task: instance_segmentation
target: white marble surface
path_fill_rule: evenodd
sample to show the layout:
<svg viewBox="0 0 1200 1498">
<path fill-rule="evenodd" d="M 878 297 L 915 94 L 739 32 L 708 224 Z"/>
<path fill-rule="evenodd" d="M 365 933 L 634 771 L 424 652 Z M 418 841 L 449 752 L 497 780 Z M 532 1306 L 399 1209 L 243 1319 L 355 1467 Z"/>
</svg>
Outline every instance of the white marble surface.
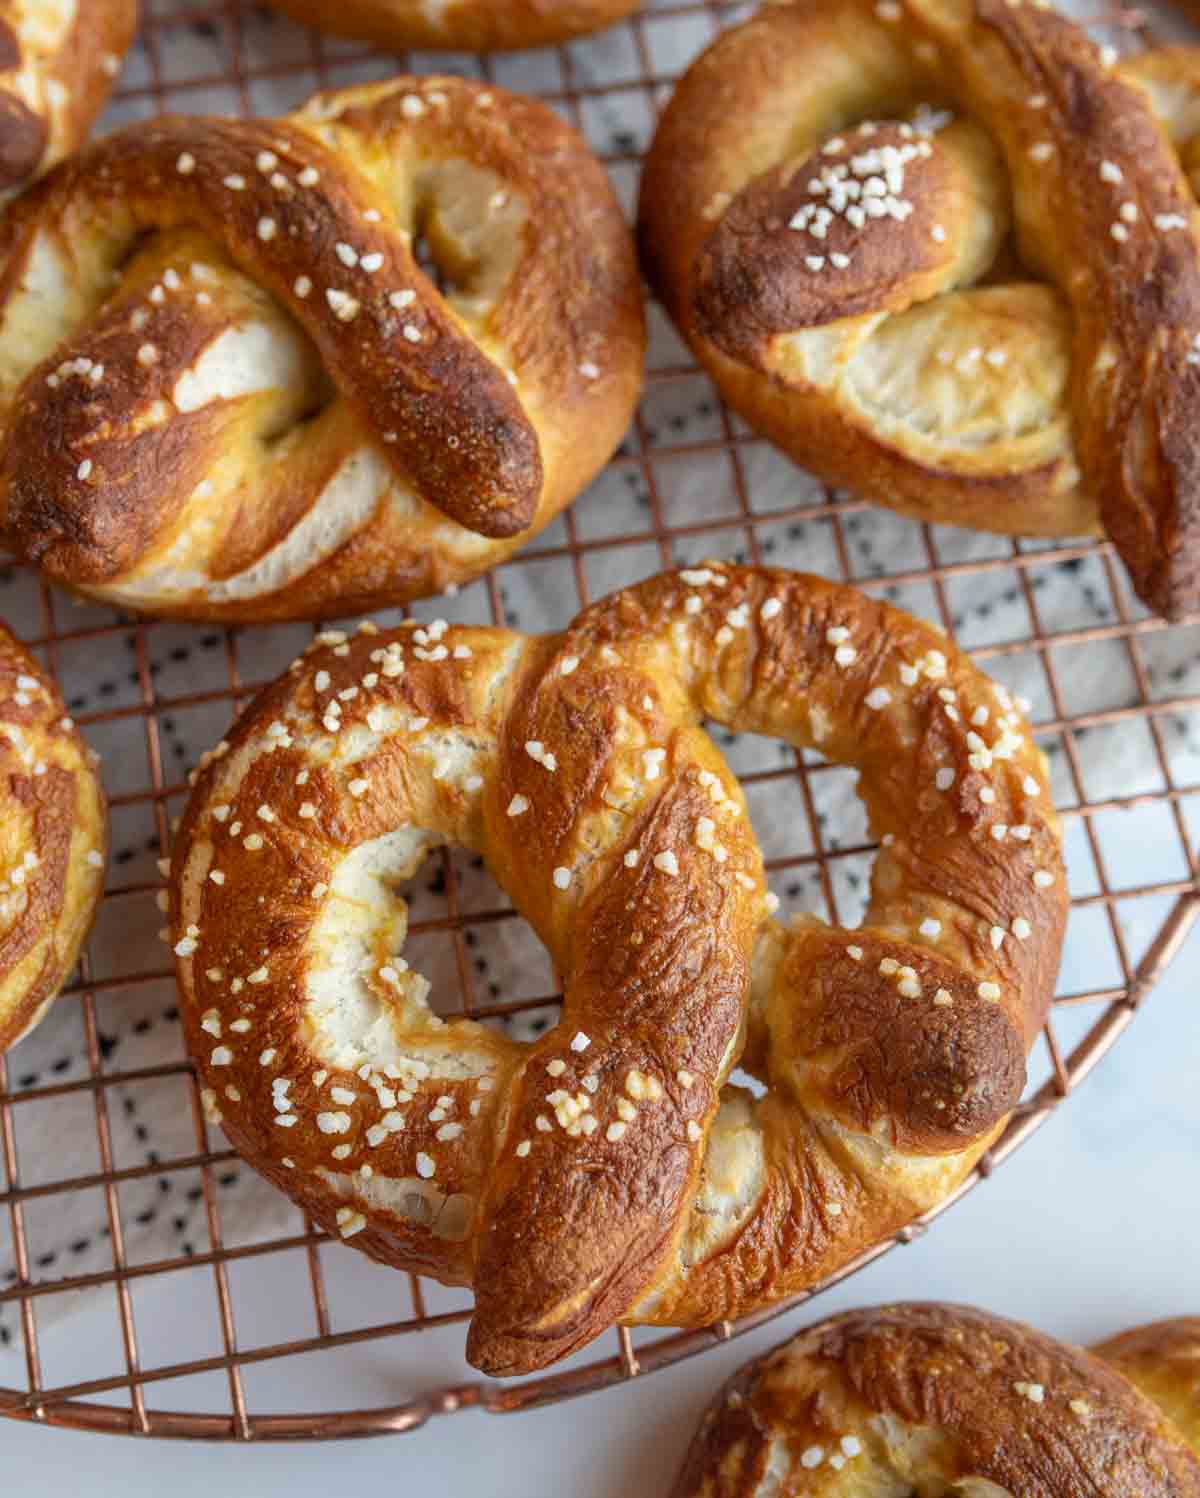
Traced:
<svg viewBox="0 0 1200 1498">
<path fill-rule="evenodd" d="M 853 1304 L 914 1297 L 968 1300 L 1029 1320 L 1065 1338 L 1087 1341 L 1143 1319 L 1200 1309 L 1200 1193 L 1196 1189 L 1200 1118 L 1195 1089 L 1200 1070 L 1200 930 L 1190 940 L 1133 1028 L 1081 1090 L 1016 1157 L 912 1247 L 896 1252 L 811 1308 L 724 1349 L 616 1391 L 510 1419 L 464 1414 L 403 1437 L 320 1445 L 244 1448 L 137 1441 L 0 1424 L 5 1490 L 11 1493 L 155 1495 L 260 1498 L 377 1490 L 379 1483 L 441 1498 L 653 1498 L 664 1493 L 701 1408 L 715 1387 L 741 1360 L 819 1314 Z M 196 1308 L 177 1292 L 148 1301 L 141 1321 L 188 1356 L 187 1328 Z M 87 1366 L 87 1341 L 108 1336 L 108 1323 L 93 1314 L 56 1329 L 54 1338 L 69 1338 L 72 1361 Z M 388 1344 L 376 1344 L 364 1357 L 386 1382 Z"/>
</svg>

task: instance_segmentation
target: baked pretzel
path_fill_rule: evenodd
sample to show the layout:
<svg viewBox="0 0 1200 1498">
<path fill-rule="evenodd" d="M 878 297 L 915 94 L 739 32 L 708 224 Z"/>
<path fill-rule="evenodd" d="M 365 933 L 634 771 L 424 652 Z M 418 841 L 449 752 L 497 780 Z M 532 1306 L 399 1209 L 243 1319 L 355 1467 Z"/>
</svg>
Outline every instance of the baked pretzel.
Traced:
<svg viewBox="0 0 1200 1498">
<path fill-rule="evenodd" d="M 0 0 L 0 201 L 78 147 L 103 108 L 136 28 L 137 0 Z"/>
<path fill-rule="evenodd" d="M 468 1357 L 491 1374 L 527 1371 L 573 1351 L 616 1321 L 695 1326 L 740 1313 L 808 1284 L 940 1199 L 964 1178 L 1022 1093 L 1025 1055 L 1043 1020 L 1058 962 L 1068 894 L 1043 759 L 1010 699 L 932 628 L 851 588 L 796 574 L 711 563 L 646 581 L 588 608 L 555 637 L 435 624 L 320 638 L 315 650 L 256 700 L 201 772 L 172 853 L 171 912 L 186 1034 L 210 1108 L 242 1155 L 323 1224 L 379 1260 L 475 1288 Z M 431 846 L 449 841 L 476 850 L 552 954 L 566 993 L 560 1026 L 529 1047 L 465 1019 L 443 1023 L 425 1004 L 429 984 L 399 957 L 407 921 L 397 890 Z M 701 717 L 811 747 L 855 767 L 880 851 L 865 926 L 845 931 L 802 916 L 786 931 L 770 919 L 760 855 L 738 783 L 699 724 Z M 725 1082 L 735 1062 L 770 1087 L 762 1101 Z"/>
<path fill-rule="evenodd" d="M 272 5 L 304 24 L 340 35 L 361 38 L 395 49 L 453 50 L 487 52 L 541 47 L 565 41 L 608 27 L 637 8 L 638 0 L 268 0 Z"/>
<path fill-rule="evenodd" d="M 1119 64 L 1068 20 L 1021 0 L 805 0 L 771 7 L 721 37 L 691 66 L 664 114 L 643 174 L 640 225 L 645 264 L 659 296 L 732 407 L 803 465 L 916 518 L 1023 535 L 1079 534 L 1102 526 L 1123 558 L 1140 598 L 1168 617 L 1200 606 L 1200 264 L 1195 169 L 1199 164 L 1200 48 L 1148 53 Z"/>
<path fill-rule="evenodd" d="M 367 86 L 317 98 L 301 113 L 275 120 L 165 118 L 116 133 L 36 186 L 0 229 L 0 422 L 0 539 L 53 580 L 137 611 L 235 621 L 322 616 L 403 601 L 477 576 L 546 525 L 598 471 L 624 433 L 640 387 L 645 330 L 631 239 L 605 175 L 580 138 L 543 104 L 460 79 L 431 77 Z M 456 288 L 443 296 L 413 257 L 421 235 Z"/>
<path fill-rule="evenodd" d="M 1136 1327 L 1095 1346 L 1092 1351 L 1117 1369 L 1165 1412 L 1169 1418 L 1200 1455 L 1200 1317 L 1182 1317 Z"/>
<path fill-rule="evenodd" d="M 711 1405 L 672 1492 L 672 1498 L 869 1498 L 891 1493 L 963 1493 L 985 1498 L 1200 1498 L 1200 1462 L 1179 1430 L 1125 1378 L 1092 1354 L 1056 1341 L 1028 1326 L 970 1308 L 937 1304 L 905 1304 L 847 1312 L 820 1323 L 743 1367 Z"/>
<path fill-rule="evenodd" d="M 31 655 L 0 624 L 0 1053 L 37 1026 L 74 966 L 102 890 L 107 840 L 107 816 L 92 752 L 83 742 L 53 685 Z"/>
</svg>

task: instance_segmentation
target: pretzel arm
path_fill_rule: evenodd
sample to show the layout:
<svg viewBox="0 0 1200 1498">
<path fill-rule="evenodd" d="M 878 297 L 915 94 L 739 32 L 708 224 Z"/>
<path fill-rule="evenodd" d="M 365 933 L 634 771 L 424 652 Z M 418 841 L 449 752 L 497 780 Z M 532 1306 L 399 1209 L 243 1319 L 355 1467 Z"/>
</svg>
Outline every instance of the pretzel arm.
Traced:
<svg viewBox="0 0 1200 1498">
<path fill-rule="evenodd" d="M 541 479 L 537 439 L 505 378 L 461 330 L 412 256 L 403 234 L 363 216 L 378 205 L 320 142 L 284 122 L 166 119 L 145 133 L 112 137 L 51 184 L 49 214 L 41 202 L 30 205 L 14 233 L 14 261 L 30 255 L 49 218 L 61 234 L 104 213 L 105 262 L 119 262 L 147 229 L 199 228 L 290 313 L 316 347 L 334 382 L 363 414 L 396 472 L 420 487 L 449 517 L 485 535 L 507 536 L 526 527 L 536 505 Z M 46 463 L 61 469 L 73 457 L 45 441 L 45 432 L 56 430 L 55 408 L 69 397 L 46 385 L 46 366 L 30 374 L 10 434 L 3 475 L 14 525 L 45 486 Z M 136 350 L 153 369 L 162 350 L 144 339 Z M 116 417 L 101 401 L 90 402 L 92 419 L 102 424 Z M 306 192 L 300 178 L 315 171 L 322 191 Z M 413 303 L 394 307 L 391 298 L 416 291 Z M 70 475 L 58 477 L 70 495 Z"/>
<path fill-rule="evenodd" d="M 1142 595 L 1159 613 L 1177 614 L 1200 586 L 1200 502 L 1200 438 L 1196 433 L 1200 396 L 1200 369 L 1190 357 L 1200 330 L 1200 265 L 1195 242 L 1200 226 L 1194 196 L 1169 139 L 1140 95 L 1121 75 L 1097 64 L 1094 46 L 1077 27 L 1048 11 L 985 0 L 974 6 L 913 0 L 912 15 L 942 46 L 964 100 L 970 99 L 1003 145 L 1013 178 L 1015 223 L 1026 261 L 1045 268 L 1071 305 L 1075 329 L 1072 410 L 1080 461 L 1096 486 L 1103 520 Z M 1034 93 L 1048 101 L 1036 114 L 1014 106 Z"/>
</svg>

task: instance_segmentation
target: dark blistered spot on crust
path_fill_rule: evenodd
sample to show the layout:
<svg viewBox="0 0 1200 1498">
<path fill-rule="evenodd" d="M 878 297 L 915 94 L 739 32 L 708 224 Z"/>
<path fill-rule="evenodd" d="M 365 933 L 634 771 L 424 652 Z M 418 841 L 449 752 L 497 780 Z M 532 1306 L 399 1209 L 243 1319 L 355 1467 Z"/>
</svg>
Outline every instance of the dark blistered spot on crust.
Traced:
<svg viewBox="0 0 1200 1498">
<path fill-rule="evenodd" d="M 6 72 L 19 68 L 21 61 L 21 50 L 19 40 L 8 20 L 0 15 L 0 72 Z"/>
<path fill-rule="evenodd" d="M 898 283 L 935 267 L 947 254 L 929 235 L 930 201 L 944 185 L 947 173 L 936 152 L 906 162 L 905 194 L 923 208 L 904 226 L 889 220 L 875 221 L 877 233 L 856 231 L 841 214 L 833 215 L 822 239 L 789 227 L 798 210 L 826 205 L 827 194 L 810 191 L 810 184 L 828 164 L 841 164 L 861 151 L 910 146 L 912 131 L 902 135 L 897 125 L 876 126 L 868 139 L 852 132 L 841 150 L 815 153 L 802 161 L 781 164 L 758 177 L 735 198 L 704 245 L 695 267 L 694 310 L 698 331 L 731 357 L 762 367 L 772 338 L 786 332 L 821 326 L 879 308 L 895 296 Z M 832 256 L 845 254 L 849 264 L 835 266 Z M 806 262 L 814 257 L 822 262 L 816 269 Z"/>
<path fill-rule="evenodd" d="M 860 934 L 864 957 L 853 963 L 837 945 L 822 942 L 808 997 L 817 1018 L 814 1024 L 806 1014 L 807 1005 L 796 1006 L 796 1053 L 820 1068 L 823 1054 L 838 1057 L 824 1088 L 832 1110 L 865 1133 L 885 1124 L 895 1146 L 908 1151 L 938 1153 L 961 1148 L 996 1127 L 1018 1102 L 1026 1080 L 1023 1038 L 1004 1009 L 973 992 L 961 969 L 922 948 L 880 943 Z M 900 993 L 895 977 L 878 971 L 881 956 L 912 966 L 923 993 L 918 1000 Z M 948 1006 L 930 1002 L 940 989 L 952 998 Z M 789 957 L 808 961 L 807 948 L 795 945 Z"/>
<path fill-rule="evenodd" d="M 46 148 L 48 133 L 44 120 L 32 112 L 20 98 L 5 90 L 0 90 L 0 190 L 17 186 L 35 172 Z"/>
</svg>

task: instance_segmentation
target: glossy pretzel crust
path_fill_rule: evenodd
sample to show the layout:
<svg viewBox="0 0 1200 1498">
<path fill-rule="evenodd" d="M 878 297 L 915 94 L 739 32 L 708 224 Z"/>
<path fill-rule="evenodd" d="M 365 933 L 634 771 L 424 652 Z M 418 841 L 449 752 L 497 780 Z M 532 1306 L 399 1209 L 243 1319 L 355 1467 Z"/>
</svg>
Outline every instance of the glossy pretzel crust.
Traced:
<svg viewBox="0 0 1200 1498">
<path fill-rule="evenodd" d="M 848 1312 L 824 1321 L 744 1367 L 727 1384 L 708 1412 L 672 1491 L 672 1498 L 840 1498 L 894 1491 L 961 1491 L 1035 1498 L 1196 1498 L 1200 1493 L 1200 1461 L 1163 1413 L 1097 1356 L 1057 1342 L 1028 1326 L 973 1309 L 939 1304 L 906 1304 Z"/>
<path fill-rule="evenodd" d="M 93 757 L 69 718 L 54 686 L 31 655 L 0 624 L 0 1051 L 7 1049 L 38 1023 L 74 966 L 102 890 L 107 838 L 107 815 Z"/>
<path fill-rule="evenodd" d="M 304 24 L 339 35 L 359 37 L 386 47 L 481 52 L 516 50 L 553 45 L 609 27 L 636 8 L 640 0 L 433 0 L 322 0 L 269 0 L 274 6 Z"/>
</svg>

